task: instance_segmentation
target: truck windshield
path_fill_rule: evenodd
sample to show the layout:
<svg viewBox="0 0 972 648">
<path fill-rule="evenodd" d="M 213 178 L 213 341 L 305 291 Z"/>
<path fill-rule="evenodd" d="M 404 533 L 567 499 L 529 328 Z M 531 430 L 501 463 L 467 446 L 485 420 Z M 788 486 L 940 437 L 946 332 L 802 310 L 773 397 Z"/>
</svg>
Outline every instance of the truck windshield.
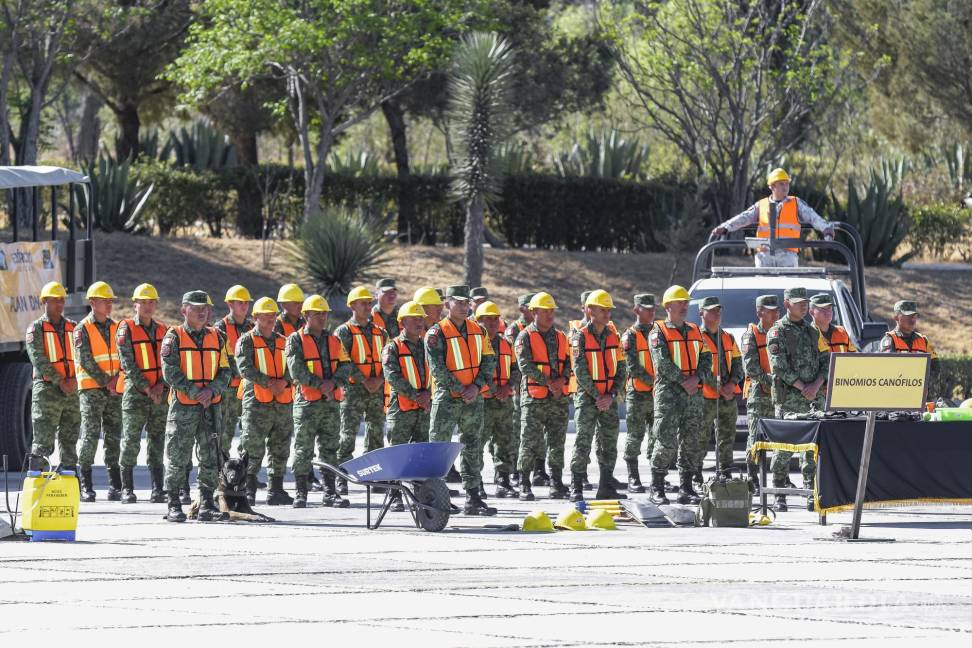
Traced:
<svg viewBox="0 0 972 648">
<path fill-rule="evenodd" d="M 712 290 L 700 289 L 692 293 L 687 320 L 696 323 L 700 322 L 699 311 L 699 304 L 704 297 L 711 296 L 718 297 L 722 306 L 722 327 L 727 328 L 745 328 L 750 323 L 756 322 L 756 313 L 755 302 L 757 297 L 764 294 L 776 294 L 782 311 L 783 297 L 783 291 L 751 289 Z M 835 306 L 833 324 L 842 325 L 840 309 Z M 833 293 L 828 291 L 834 300 L 836 305 L 836 298 Z"/>
</svg>

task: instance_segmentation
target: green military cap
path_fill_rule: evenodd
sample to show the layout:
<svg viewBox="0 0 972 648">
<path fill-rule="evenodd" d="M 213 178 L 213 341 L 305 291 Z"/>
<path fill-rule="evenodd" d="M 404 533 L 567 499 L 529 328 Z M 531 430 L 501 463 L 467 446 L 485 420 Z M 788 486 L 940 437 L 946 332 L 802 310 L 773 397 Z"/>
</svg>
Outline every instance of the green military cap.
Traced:
<svg viewBox="0 0 972 648">
<path fill-rule="evenodd" d="M 589 295 L 594 291 L 588 290 L 581 293 L 580 302 L 582 305 L 586 305 L 586 302 Z"/>
<path fill-rule="evenodd" d="M 376 283 L 376 289 L 378 292 L 382 292 L 390 290 L 397 290 L 395 279 L 391 278 L 380 278 Z"/>
<path fill-rule="evenodd" d="M 779 306 L 777 295 L 773 294 L 764 295 L 758 296 L 756 300 L 756 308 L 778 308 Z"/>
<path fill-rule="evenodd" d="M 648 293 L 644 293 L 640 294 L 635 294 L 633 298 L 633 302 L 635 306 L 647 307 L 648 308 L 655 307 L 655 295 Z"/>
<path fill-rule="evenodd" d="M 528 306 L 531 300 L 535 293 L 526 293 L 518 296 L 518 306 Z"/>
<path fill-rule="evenodd" d="M 466 285 L 453 285 L 446 288 L 446 297 L 448 298 L 460 300 L 470 300 L 470 288 Z"/>
<path fill-rule="evenodd" d="M 703 298 L 700 304 L 700 310 L 709 310 L 721 307 L 718 297 L 712 296 L 708 296 Z"/>
<path fill-rule="evenodd" d="M 470 290 L 469 294 L 470 298 L 474 299 L 479 298 L 489 299 L 488 290 L 484 287 L 475 287 Z"/>
<path fill-rule="evenodd" d="M 209 296 L 205 291 L 197 290 L 187 292 L 183 295 L 182 302 L 183 305 L 212 305 L 212 302 Z"/>
<path fill-rule="evenodd" d="M 810 305 L 819 308 L 832 308 L 834 304 L 831 294 L 825 293 L 819 293 L 814 295 L 810 299 Z"/>
<path fill-rule="evenodd" d="M 789 288 L 784 291 L 784 298 L 792 303 L 808 301 L 806 290 L 804 287 L 796 287 L 792 288 Z"/>
<path fill-rule="evenodd" d="M 918 315 L 918 310 L 917 304 L 915 301 L 905 300 L 900 300 L 894 306 L 894 314 L 913 315 Z"/>
</svg>

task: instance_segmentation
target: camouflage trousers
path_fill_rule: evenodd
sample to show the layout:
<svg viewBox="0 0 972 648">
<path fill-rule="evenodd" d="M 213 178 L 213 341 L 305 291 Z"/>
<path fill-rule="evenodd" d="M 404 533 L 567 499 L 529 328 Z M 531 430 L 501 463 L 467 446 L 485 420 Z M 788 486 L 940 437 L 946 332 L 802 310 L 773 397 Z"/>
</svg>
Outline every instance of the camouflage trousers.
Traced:
<svg viewBox="0 0 972 648">
<path fill-rule="evenodd" d="M 787 390 L 780 403 L 776 403 L 775 410 L 776 418 L 782 418 L 789 413 L 809 413 L 811 401 L 807 401 L 797 390 Z M 789 472 L 789 462 L 794 453 L 780 450 L 776 452 L 770 468 L 774 477 L 774 482 L 779 482 L 788 478 Z M 801 453 L 801 470 L 805 484 L 813 480 L 816 472 L 816 465 L 813 450 L 806 450 Z"/>
<path fill-rule="evenodd" d="M 213 404 L 204 409 L 201 405 L 186 405 L 174 400 L 170 405 L 166 420 L 165 437 L 165 490 L 170 493 L 179 491 L 185 480 L 187 472 L 192 466 L 192 452 L 195 444 L 199 467 L 197 481 L 198 487 L 214 490 L 217 486 L 217 463 L 213 438 L 221 430 L 221 404 Z"/>
<path fill-rule="evenodd" d="M 319 460 L 337 466 L 337 452 L 340 435 L 340 405 L 335 401 L 322 400 L 293 405 L 293 423 L 295 435 L 294 448 L 293 471 L 295 475 L 307 475 L 311 470 L 316 446 Z"/>
<path fill-rule="evenodd" d="M 661 394 L 656 391 L 654 405 L 654 423 L 653 430 L 655 443 L 651 459 L 652 473 L 666 473 L 674 457 L 679 474 L 692 473 L 695 469 L 695 460 L 699 452 L 699 441 L 703 424 L 704 409 L 703 398 L 700 391 L 690 397 L 686 392 L 681 395 Z"/>
<path fill-rule="evenodd" d="M 514 437 L 518 436 L 518 426 L 514 427 L 512 398 L 501 401 L 494 398 L 484 399 L 484 423 L 480 440 L 481 458 L 488 443 L 495 470 L 509 474 L 515 467 L 517 459 L 514 448 Z"/>
<path fill-rule="evenodd" d="M 141 444 L 141 436 L 143 427 L 146 431 L 147 447 L 147 465 L 151 468 L 161 468 L 164 463 L 165 430 L 168 407 L 164 394 L 160 404 L 155 404 L 148 396 L 127 388 L 122 398 L 122 411 L 123 433 L 121 447 L 120 465 L 123 469 L 136 467 Z"/>
<path fill-rule="evenodd" d="M 543 467 L 545 455 L 551 470 L 563 470 L 565 463 L 565 444 L 569 418 L 569 401 L 567 397 L 538 399 L 527 396 L 521 400 L 521 420 L 520 431 L 521 435 L 517 467 L 520 472 L 529 472 Z"/>
<path fill-rule="evenodd" d="M 702 432 L 699 444 L 699 450 L 695 463 L 695 472 L 700 473 L 714 430 L 717 465 L 720 470 L 727 470 L 731 468 L 733 461 L 733 445 L 735 440 L 736 422 L 738 407 L 735 399 L 728 401 L 722 398 L 709 400 L 705 398 Z"/>
<path fill-rule="evenodd" d="M 577 393 L 574 400 L 576 433 L 571 461 L 571 473 L 576 474 L 586 473 L 590 458 L 592 444 L 596 442 L 596 456 L 598 464 L 604 470 L 613 473 L 617 457 L 617 447 L 619 432 L 619 417 L 617 399 L 613 399 L 609 409 L 602 411 L 597 409 L 594 398 L 586 394 Z"/>
<path fill-rule="evenodd" d="M 646 456 L 650 460 L 653 451 L 654 439 L 652 429 L 654 414 L 654 401 L 653 394 L 649 392 L 639 392 L 630 389 L 625 398 L 626 412 L 626 441 L 624 453 L 625 460 L 637 460 L 640 454 L 641 445 L 644 438 L 648 437 Z"/>
<path fill-rule="evenodd" d="M 237 388 L 229 388 L 223 392 L 223 398 L 221 404 L 223 409 L 221 439 L 221 449 L 229 455 L 232 447 L 232 442 L 236 432 L 242 413 L 242 402 L 237 396 Z"/>
<path fill-rule="evenodd" d="M 460 457 L 460 472 L 464 488 L 467 492 L 482 485 L 481 473 L 483 468 L 480 436 L 482 432 L 484 415 L 483 399 L 480 394 L 468 405 L 460 398 L 454 398 L 447 393 L 438 392 L 434 397 L 430 415 L 430 440 L 439 442 L 452 440 L 454 430 L 458 427 L 459 442 L 464 444 Z"/>
<path fill-rule="evenodd" d="M 122 426 L 121 395 L 110 394 L 106 389 L 94 389 L 82 390 L 79 395 L 81 419 L 81 441 L 79 453 L 79 465 L 86 468 L 93 464 L 99 440 L 104 433 L 104 463 L 108 467 L 118 466 Z"/>
<path fill-rule="evenodd" d="M 766 418 L 771 419 L 775 417 L 775 412 L 770 395 L 758 395 L 756 396 L 750 396 L 747 401 L 747 423 L 748 429 L 747 446 L 747 455 L 756 441 L 756 433 L 759 420 Z"/>
<path fill-rule="evenodd" d="M 79 437 L 80 419 L 79 398 L 77 393 L 66 395 L 56 386 L 50 383 L 35 381 L 32 388 L 31 415 L 33 434 L 31 454 L 49 458 L 54 450 L 56 439 L 59 449 L 60 462 L 62 466 L 76 466 L 78 462 L 77 446 Z"/>
<path fill-rule="evenodd" d="M 342 463 L 351 459 L 354 451 L 357 433 L 363 417 L 365 425 L 365 452 L 383 447 L 383 423 L 385 418 L 384 405 L 384 393 L 380 390 L 376 393 L 368 393 L 362 386 L 352 385 L 345 391 L 345 400 L 340 403 L 340 418 L 341 422 L 340 441 L 338 451 L 338 461 Z"/>
<path fill-rule="evenodd" d="M 290 452 L 291 439 L 294 425 L 292 403 L 261 403 L 253 402 L 246 405 L 243 409 L 241 420 L 242 431 L 240 445 L 249 457 L 248 474 L 258 474 L 265 454 L 269 456 L 267 472 L 269 478 L 285 475 Z"/>
<path fill-rule="evenodd" d="M 428 410 L 418 409 L 403 412 L 394 400 L 395 396 L 393 394 L 393 403 L 389 406 L 386 418 L 386 431 L 389 445 L 398 445 L 407 443 L 424 442 L 429 441 L 429 424 L 430 414 Z"/>
</svg>

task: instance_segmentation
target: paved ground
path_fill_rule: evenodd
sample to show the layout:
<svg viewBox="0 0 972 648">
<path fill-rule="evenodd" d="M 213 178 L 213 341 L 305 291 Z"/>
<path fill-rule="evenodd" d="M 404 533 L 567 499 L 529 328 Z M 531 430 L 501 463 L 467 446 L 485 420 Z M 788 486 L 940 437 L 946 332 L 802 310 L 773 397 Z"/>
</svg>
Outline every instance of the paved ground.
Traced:
<svg viewBox="0 0 972 648">
<path fill-rule="evenodd" d="M 337 510 L 315 506 L 305 510 L 257 507 L 280 520 L 275 525 L 185 523 L 179 526 L 161 521 L 164 505 L 83 504 L 77 543 L 0 542 L 0 633 L 11 638 L 45 636 L 63 639 L 137 638 L 154 643 L 275 640 L 298 637 L 329 644 L 336 640 L 361 645 L 431 646 L 758 645 L 791 645 L 794 639 L 829 645 L 915 646 L 918 640 L 931 640 L 934 646 L 972 646 L 972 507 L 934 507 L 865 512 L 862 536 L 895 538 L 896 542 L 847 544 L 825 540 L 851 515 L 835 515 L 825 528 L 806 510 L 791 510 L 769 527 L 750 529 L 652 529 L 626 524 L 614 532 L 509 533 L 485 526 L 518 522 L 530 510 L 560 511 L 564 505 L 543 498 L 532 504 L 490 499 L 501 513 L 494 519 L 454 517 L 446 531 L 436 534 L 414 530 L 406 513 L 392 514 L 380 531 L 364 530 L 363 492 L 352 490 L 353 509 Z M 143 467 L 138 482 L 149 487 Z"/>
</svg>

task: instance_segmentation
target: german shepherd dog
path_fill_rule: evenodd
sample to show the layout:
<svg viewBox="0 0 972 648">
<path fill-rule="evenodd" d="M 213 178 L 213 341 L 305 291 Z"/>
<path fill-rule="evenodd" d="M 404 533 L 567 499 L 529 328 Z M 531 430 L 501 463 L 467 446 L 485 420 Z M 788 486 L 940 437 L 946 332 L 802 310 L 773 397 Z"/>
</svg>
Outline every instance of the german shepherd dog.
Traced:
<svg viewBox="0 0 972 648">
<path fill-rule="evenodd" d="M 240 458 L 230 458 L 226 453 L 222 453 L 222 468 L 219 472 L 219 486 L 215 494 L 215 503 L 222 515 L 219 519 L 223 521 L 274 522 L 274 519 L 254 511 L 248 503 L 245 488 L 245 479 L 247 472 L 248 456 L 245 452 Z M 200 506 L 200 502 L 197 498 L 192 504 L 188 515 L 189 519 L 197 520 Z"/>
</svg>

